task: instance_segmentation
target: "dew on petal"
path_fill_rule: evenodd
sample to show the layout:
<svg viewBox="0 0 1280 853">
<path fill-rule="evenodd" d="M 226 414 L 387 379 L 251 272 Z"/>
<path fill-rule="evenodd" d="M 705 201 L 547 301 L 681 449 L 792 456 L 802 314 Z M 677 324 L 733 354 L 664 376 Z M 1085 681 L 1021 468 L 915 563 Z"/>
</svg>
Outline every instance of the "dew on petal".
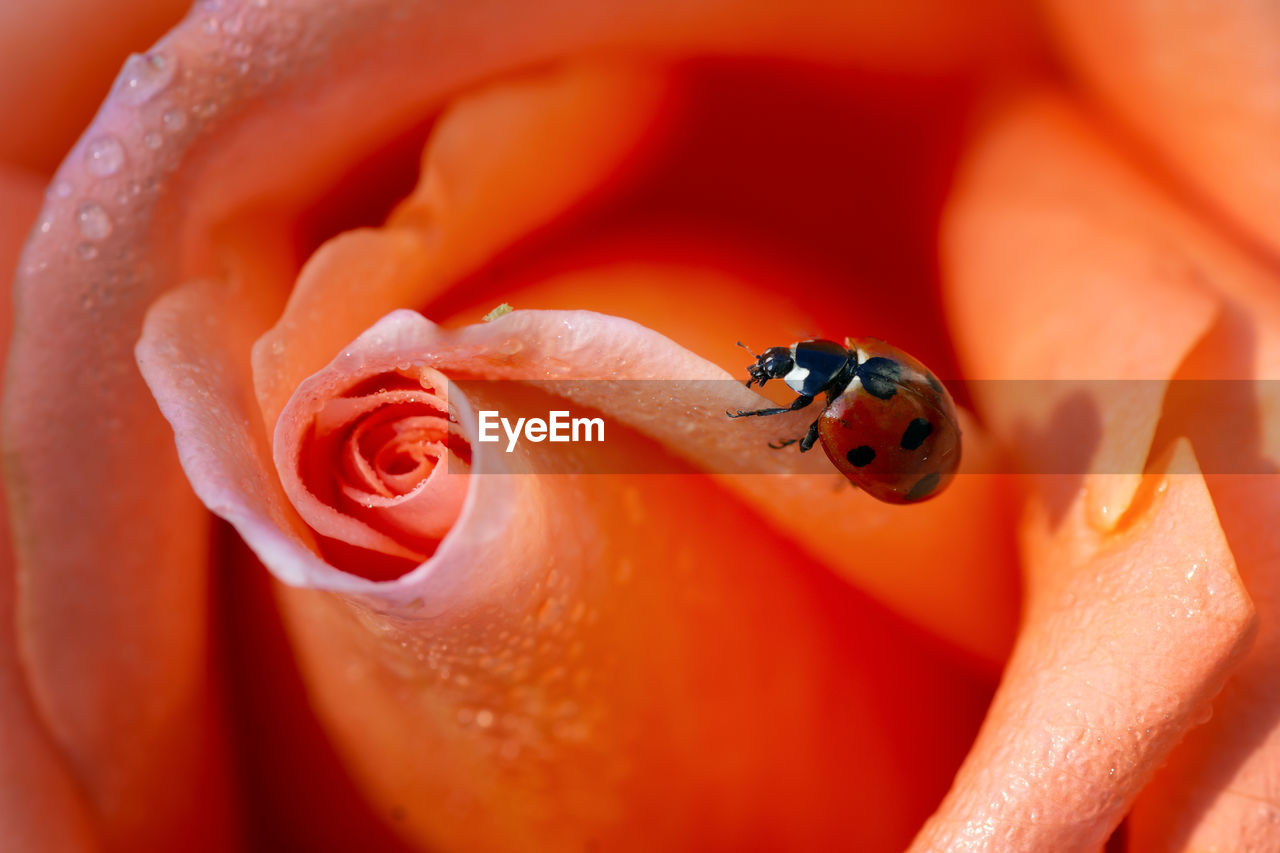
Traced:
<svg viewBox="0 0 1280 853">
<path fill-rule="evenodd" d="M 87 261 L 92 260 L 98 256 L 98 249 L 92 243 L 82 242 L 77 245 L 77 255 L 83 260 Z"/>
<path fill-rule="evenodd" d="M 164 54 L 154 52 L 145 54 L 132 54 L 126 61 L 116 84 L 116 90 L 126 102 L 135 105 L 144 103 L 166 88 L 173 79 L 176 71 L 176 63 Z"/>
<path fill-rule="evenodd" d="M 99 203 L 92 201 L 81 203 L 78 209 L 76 217 L 79 230 L 82 236 L 89 240 L 101 240 L 110 235 L 113 226 L 110 217 L 106 211 Z"/>
<path fill-rule="evenodd" d="M 176 108 L 171 108 L 164 111 L 162 115 L 162 122 L 166 130 L 173 132 L 178 132 L 185 128 L 187 121 L 186 113 L 182 109 Z"/>
<path fill-rule="evenodd" d="M 125 156 L 123 146 L 114 136 L 104 135 L 90 141 L 85 152 L 85 161 L 86 169 L 92 174 L 99 177 L 105 177 L 115 174 L 123 164 Z"/>
<path fill-rule="evenodd" d="M 153 131 L 145 134 L 143 140 L 145 145 L 149 148 L 153 150 L 159 149 L 163 144 L 163 138 L 160 133 Z"/>
<path fill-rule="evenodd" d="M 72 187 L 70 183 L 66 181 L 60 181 L 54 185 L 53 190 L 55 196 L 62 199 L 68 198 L 72 192 Z"/>
</svg>

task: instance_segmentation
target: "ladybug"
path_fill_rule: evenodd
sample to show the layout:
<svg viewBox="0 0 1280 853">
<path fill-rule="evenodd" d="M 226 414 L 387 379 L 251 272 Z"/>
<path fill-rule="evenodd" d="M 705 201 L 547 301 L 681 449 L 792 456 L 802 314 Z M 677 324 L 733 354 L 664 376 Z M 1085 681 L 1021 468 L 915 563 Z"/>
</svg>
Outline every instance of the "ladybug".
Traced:
<svg viewBox="0 0 1280 853">
<path fill-rule="evenodd" d="M 846 339 L 844 345 L 825 339 L 800 341 L 788 347 L 771 347 L 758 356 L 739 342 L 757 361 L 748 368 L 747 388 L 778 378 L 799 395 L 789 406 L 726 413 L 732 418 L 778 414 L 808 407 L 820 393 L 826 395 L 826 405 L 805 436 L 770 445 L 779 449 L 798 442 L 800 452 L 807 452 L 819 439 L 832 464 L 853 483 L 877 499 L 891 503 L 914 503 L 936 496 L 949 484 L 959 465 L 961 454 L 960 431 L 953 402 L 947 390 L 922 363 L 896 347 L 874 338 Z"/>
</svg>

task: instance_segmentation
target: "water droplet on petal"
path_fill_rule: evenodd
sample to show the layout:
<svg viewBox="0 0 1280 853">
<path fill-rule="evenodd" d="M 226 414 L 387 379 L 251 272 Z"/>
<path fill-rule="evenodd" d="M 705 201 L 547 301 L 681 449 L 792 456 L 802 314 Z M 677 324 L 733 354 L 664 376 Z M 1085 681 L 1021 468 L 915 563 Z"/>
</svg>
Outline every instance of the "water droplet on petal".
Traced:
<svg viewBox="0 0 1280 853">
<path fill-rule="evenodd" d="M 51 230 L 52 224 L 52 218 L 44 218 L 39 225 L 39 231 L 43 234 L 47 234 Z"/>
<path fill-rule="evenodd" d="M 201 24 L 201 28 L 204 33 L 210 35 L 215 35 L 218 31 L 218 24 L 215 18 L 206 18 Z"/>
<path fill-rule="evenodd" d="M 162 121 L 166 129 L 172 132 L 179 132 L 187 125 L 187 116 L 183 110 L 176 108 L 172 108 L 165 111 L 162 116 Z"/>
<path fill-rule="evenodd" d="M 159 149 L 163 144 L 163 138 L 160 133 L 154 131 L 146 133 L 143 140 L 146 146 L 153 150 Z"/>
<path fill-rule="evenodd" d="M 90 141 L 86 149 L 85 156 L 86 169 L 95 176 L 106 177 L 116 173 L 123 164 L 125 156 L 123 146 L 115 137 L 107 135 L 99 137 Z"/>
<path fill-rule="evenodd" d="M 65 181 L 60 181 L 53 188 L 55 195 L 59 198 L 68 198 L 72 192 L 72 187 L 70 183 Z"/>
<path fill-rule="evenodd" d="M 77 211 L 77 221 L 79 230 L 82 236 L 89 240 L 100 240 L 106 238 L 111 232 L 113 226 L 110 217 L 106 211 L 99 203 L 92 201 L 82 203 Z"/>
<path fill-rule="evenodd" d="M 94 245 L 86 242 L 78 243 L 77 250 L 78 256 L 83 260 L 88 261 L 97 257 L 98 251 Z"/>
<path fill-rule="evenodd" d="M 117 80 L 116 89 L 125 101 L 136 105 L 147 101 L 168 86 L 174 76 L 176 69 L 176 63 L 164 54 L 152 52 L 143 55 L 133 54 L 128 58 Z"/>
<path fill-rule="evenodd" d="M 242 22 L 240 18 L 236 17 L 228 17 L 222 21 L 221 26 L 222 32 L 229 35 L 233 35 L 239 33 L 242 27 Z"/>
</svg>

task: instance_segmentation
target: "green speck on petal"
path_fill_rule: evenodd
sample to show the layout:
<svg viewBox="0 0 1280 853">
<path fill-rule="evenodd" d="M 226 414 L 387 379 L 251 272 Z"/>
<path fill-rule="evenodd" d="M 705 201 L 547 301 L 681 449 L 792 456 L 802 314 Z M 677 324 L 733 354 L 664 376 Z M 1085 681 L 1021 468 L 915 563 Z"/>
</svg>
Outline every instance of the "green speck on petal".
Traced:
<svg viewBox="0 0 1280 853">
<path fill-rule="evenodd" d="M 513 311 L 512 306 L 504 302 L 493 309 L 481 319 L 485 322 L 489 322 Z"/>
</svg>

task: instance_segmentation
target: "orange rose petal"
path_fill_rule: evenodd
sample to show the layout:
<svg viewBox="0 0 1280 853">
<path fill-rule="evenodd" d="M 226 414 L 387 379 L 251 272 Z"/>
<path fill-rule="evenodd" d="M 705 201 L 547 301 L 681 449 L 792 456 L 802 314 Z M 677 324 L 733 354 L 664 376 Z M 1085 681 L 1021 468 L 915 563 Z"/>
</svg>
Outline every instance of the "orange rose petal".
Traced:
<svg viewBox="0 0 1280 853">
<path fill-rule="evenodd" d="M 12 556 L 7 507 L 0 494 L 0 756 L 0 834 L 9 846 L 23 850 L 96 850 L 96 834 L 88 808 L 34 704 L 16 645 L 14 560 Z M 19 251 L 43 200 L 43 179 L 0 165 L 0 270 L 10 270 L 16 265 Z M 9 300 L 0 303 L 0 367 L 7 356 L 10 327 Z"/>
<path fill-rule="evenodd" d="M 1178 372 L 1179 388 L 1167 403 L 1163 432 L 1189 435 L 1209 477 L 1208 484 L 1241 575 L 1259 608 L 1259 638 L 1214 704 L 1214 719 L 1187 739 L 1136 804 L 1130 822 L 1132 840 L 1155 849 L 1170 847 L 1193 850 L 1263 851 L 1274 847 L 1280 815 L 1280 784 L 1274 769 L 1280 765 L 1280 683 L 1275 676 L 1280 664 L 1280 574 L 1274 570 L 1277 547 L 1274 520 L 1280 512 L 1280 390 L 1280 287 L 1273 272 L 1246 260 L 1230 245 L 1197 245 L 1205 282 L 1223 299 L 1222 317 Z"/>
<path fill-rule="evenodd" d="M 302 269 L 282 317 L 254 343 L 252 357 L 255 385 L 264 423 L 270 431 L 297 383 L 329 361 L 341 347 L 375 320 L 394 308 L 412 304 L 415 295 L 431 278 L 432 257 L 420 235 L 403 229 L 364 229 L 342 233 L 319 248 Z"/>
<path fill-rule="evenodd" d="M 203 526 L 204 513 L 179 490 L 177 499 L 154 504 L 134 485 L 144 468 L 115 469 L 101 457 L 104 445 L 85 440 L 86 423 L 60 425 L 75 434 L 57 443 L 55 421 L 38 415 L 25 441 L 51 439 L 50 457 L 63 461 L 39 476 L 39 487 L 76 495 L 82 506 L 47 507 L 44 525 L 52 537 L 32 535 L 32 519 L 40 513 L 21 459 L 7 459 L 8 501 L 14 514 L 17 569 L 14 596 L 3 604 L 22 669 L 6 667 L 6 736 L 5 766 L 24 780 L 6 787 L 14 797 L 1 806 L 6 830 L 33 842 L 23 849 L 45 849 L 38 840 L 88 849 L 96 841 L 123 847 L 162 847 L 202 826 L 208 850 L 224 845 L 234 826 L 221 786 L 224 754 L 208 688 L 202 620 L 206 591 L 202 577 L 185 572 L 152 579 L 151 571 L 161 557 L 149 525 L 137 525 L 138 517 L 160 517 L 180 528 L 184 515 Z M 0 193 L 5 224 L 0 253 L 13 260 L 20 241 L 14 230 L 29 231 L 42 197 L 30 180 L 6 173 Z M 31 313 L 19 276 L 17 346 L 11 365 L 17 373 L 30 364 Z M 56 325 L 40 345 L 67 354 L 94 351 L 76 331 Z M 182 543 L 169 542 L 170 556 L 194 568 L 203 564 L 206 545 L 199 534 Z M 93 398 L 92 381 L 122 372 L 90 362 L 83 375 L 68 380 L 77 395 Z M 203 769 L 187 788 L 172 785 L 171 773 L 190 773 L 195 765 Z M 46 547 L 60 555 L 31 572 L 33 553 Z M 104 421 L 100 410 L 91 423 L 118 435 L 122 421 Z M 134 437 L 164 447 L 164 432 L 148 437 L 141 425 Z M 99 465 L 102 489 L 86 489 L 85 482 Z M 119 529 L 100 526 L 114 512 L 123 517 Z M 113 545 L 106 549 L 85 533 L 107 534 Z M 6 413 L 11 429 L 17 413 L 11 398 Z M 37 300 L 55 306 L 57 298 L 42 292 Z M 51 231 L 57 219 L 46 212 Z M 131 561 L 137 573 L 122 569 Z"/>
<path fill-rule="evenodd" d="M 1044 97 L 1021 100 L 981 135 L 963 168 L 944 225 L 944 261 L 948 274 L 946 296 L 960 354 L 982 413 L 1018 452 L 1031 472 L 1062 474 L 1052 487 L 1066 500 L 1084 484 L 1080 476 L 1092 471 L 1087 499 L 1091 519 L 1103 529 L 1117 525 L 1138 484 L 1159 419 L 1168 379 L 1212 322 L 1218 305 L 1179 252 L 1187 225 L 1171 220 L 1171 204 L 1152 198 L 1140 176 L 1110 156 L 1102 142 L 1060 103 Z"/>
<path fill-rule="evenodd" d="M 181 18 L 191 4 L 186 0 L 143 0 L 106 5 L 95 0 L 52 0 L 35 4 L 9 3 L 0 5 L 0 93 L 0 114 L 14 118 L 0 137 L 0 161 L 46 175 L 50 174 L 91 118 L 109 88 L 112 79 L 131 50 L 143 50 Z"/>
<path fill-rule="evenodd" d="M 92 815 L 73 773 L 50 735 L 31 694 L 16 642 L 15 607 L 15 583 L 6 505 L 0 496 L 0 612 L 0 754 L 5 758 L 0 763 L 0 834 L 14 850 L 87 851 L 99 849 L 99 840 Z"/>
<path fill-rule="evenodd" d="M 1155 846 L 1195 842 L 1202 848 L 1248 849 L 1254 839 L 1272 836 L 1278 791 L 1272 773 L 1278 753 L 1275 718 L 1280 696 L 1273 674 L 1280 661 L 1270 614 L 1280 595 L 1273 567 L 1272 520 L 1280 501 L 1271 473 L 1280 455 L 1280 427 L 1271 378 L 1280 375 L 1280 307 L 1274 275 L 1173 204 L 1059 110 L 1026 109 L 988 136 L 985 177 L 957 207 L 956 221 L 984 216 L 1004 231 L 969 228 L 965 251 L 955 251 L 957 279 L 972 288 L 999 276 L 999 266 L 1017 270 L 1021 255 L 1046 268 L 1033 279 L 1053 282 L 1074 270 L 1075 280 L 1061 282 L 1053 292 L 1090 290 L 1092 280 L 1114 283 L 1104 310 L 1084 311 L 1072 352 L 1110 352 L 1106 338 L 1096 339 L 1087 330 L 1134 299 L 1126 342 L 1169 355 L 1174 339 L 1152 348 L 1146 329 L 1171 337 L 1179 327 L 1180 304 L 1199 292 L 1212 299 L 1200 337 L 1177 364 L 1174 387 L 1162 403 L 1159 443 L 1187 434 L 1192 439 L 1239 570 L 1258 604 L 1261 623 L 1258 643 L 1240 664 L 1217 704 L 1217 719 L 1179 749 L 1134 809 L 1133 839 Z M 989 254 L 1005 253 L 1006 263 L 986 265 L 986 279 L 966 271 L 966 252 L 982 252 L 984 232 Z M 1030 187 L 1032 170 L 1047 184 L 1040 200 L 1001 178 L 1001 163 Z M 1000 299 L 1020 305 L 1028 276 L 1007 282 Z M 1046 349 L 1025 363 L 1057 365 L 1064 353 Z M 1078 239 L 1064 250 L 1048 238 L 1063 231 L 1066 222 Z M 1030 234 L 1017 230 L 1017 222 L 1038 221 L 1028 213 L 1037 210 L 1047 226 Z M 1151 315 L 1153 306 L 1161 313 L 1159 325 L 1136 319 Z M 1087 482 L 1085 499 L 1096 501 L 1096 488 Z M 983 358 L 1002 358 L 996 347 L 986 348 Z M 1076 316 L 1064 308 L 1051 316 L 1065 318 Z M 988 338 L 974 334 L 975 347 Z M 982 187 L 993 191 L 981 202 Z M 1001 208 L 1012 215 L 995 219 Z M 1162 357 L 1148 367 L 1169 363 Z"/>
<path fill-rule="evenodd" d="M 1280 690 L 1275 674 L 1280 663 L 1280 643 L 1274 617 L 1280 589 L 1274 570 L 1274 547 L 1270 530 L 1280 506 L 1273 474 L 1209 477 L 1211 491 L 1242 575 L 1259 609 L 1258 641 L 1235 669 L 1223 691 L 1213 703 L 1213 717 L 1209 724 L 1192 731 L 1136 802 L 1128 820 L 1129 836 L 1135 849 L 1266 851 L 1274 848 L 1280 816 L 1280 788 L 1274 774 L 1280 758 L 1280 728 L 1277 724 Z"/>
<path fill-rule="evenodd" d="M 1113 110 L 1120 122 L 1138 131 L 1147 148 L 1184 178 L 1208 204 L 1232 217 L 1234 226 L 1267 244 L 1273 252 L 1280 249 L 1280 166 L 1274 153 L 1280 145 L 1280 110 L 1276 106 L 1275 82 L 1280 73 L 1280 9 L 1273 4 L 1243 0 L 1177 5 L 1117 2 L 1099 8 L 1066 0 L 1051 0 L 1043 5 L 1073 67 Z"/>
<path fill-rule="evenodd" d="M 389 225 L 416 228 L 440 246 L 439 276 L 455 280 L 479 267 L 503 245 L 545 223 L 587 194 L 616 177 L 654 128 L 667 94 L 666 72 L 658 65 L 581 61 L 505 80 L 459 98 L 440 118 L 423 153 L 420 183 L 392 214 Z"/>
<path fill-rule="evenodd" d="M 945 801 L 917 838 L 913 850 L 1005 849 L 1071 851 L 1096 849 L 1106 840 L 1140 790 L 1189 728 L 1207 719 L 1210 702 L 1253 637 L 1254 609 L 1240 579 L 1189 444 L 1183 439 L 1143 482 L 1126 528 L 1117 534 L 1096 531 L 1078 501 L 1062 520 L 1042 501 L 1036 502 L 1023 532 L 1029 591 L 1024 625 L 982 730 Z"/>
<path fill-rule="evenodd" d="M 396 308 L 422 305 L 500 248 L 545 222 L 601 183 L 636 144 L 660 105 L 663 77 L 650 70 L 609 65 L 575 65 L 508 81 L 471 94 L 451 105 L 438 122 L 423 157 L 422 178 L 417 191 L 399 207 L 385 230 L 347 232 L 326 243 L 307 261 L 280 320 L 254 347 L 255 382 L 269 428 L 298 382 L 328 362 L 333 353 L 384 314 Z"/>
<path fill-rule="evenodd" d="M 767 532 L 751 533 L 755 518 L 701 477 L 521 477 L 492 487 L 518 489 L 520 512 L 491 544 L 478 582 L 503 581 L 486 599 L 433 615 L 378 615 L 308 590 L 284 589 L 281 598 L 317 711 L 355 777 L 379 813 L 395 815 L 402 832 L 429 849 L 570 849 L 597 844 L 603 849 L 743 849 L 759 843 L 817 849 L 902 850 L 969 734 L 967 721 L 983 702 L 905 634 L 887 628 L 875 608 Z M 682 529 L 695 517 L 701 529 L 692 539 Z M 519 553 L 514 577 L 500 570 Z"/>
</svg>

